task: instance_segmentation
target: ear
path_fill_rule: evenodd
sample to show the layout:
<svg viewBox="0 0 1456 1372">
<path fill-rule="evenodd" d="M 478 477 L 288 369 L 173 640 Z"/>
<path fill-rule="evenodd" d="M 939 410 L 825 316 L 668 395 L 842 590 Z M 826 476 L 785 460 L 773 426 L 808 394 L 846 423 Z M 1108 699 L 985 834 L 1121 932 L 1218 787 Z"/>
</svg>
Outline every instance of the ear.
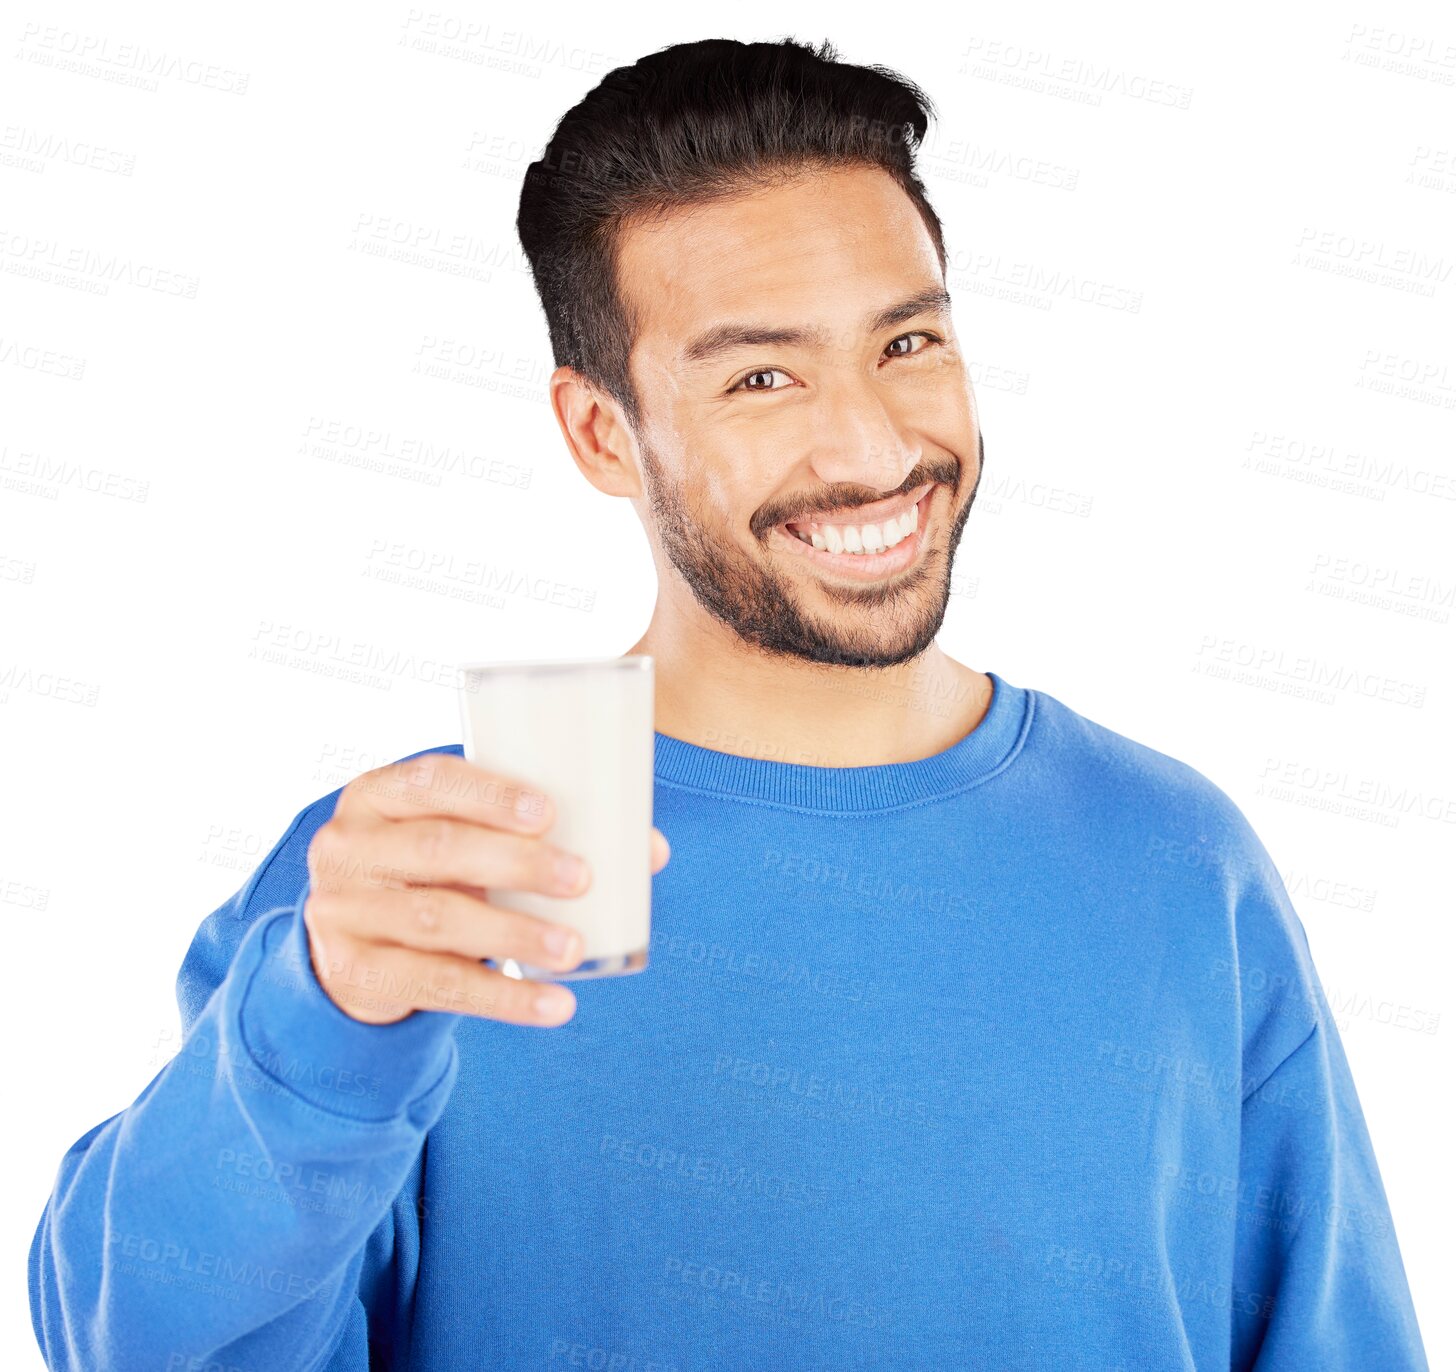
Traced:
<svg viewBox="0 0 1456 1372">
<path fill-rule="evenodd" d="M 569 367 L 558 367 L 549 378 L 551 404 L 566 443 L 579 470 L 594 487 L 608 495 L 635 498 L 644 495 L 639 453 L 633 435 L 617 402 Z"/>
</svg>

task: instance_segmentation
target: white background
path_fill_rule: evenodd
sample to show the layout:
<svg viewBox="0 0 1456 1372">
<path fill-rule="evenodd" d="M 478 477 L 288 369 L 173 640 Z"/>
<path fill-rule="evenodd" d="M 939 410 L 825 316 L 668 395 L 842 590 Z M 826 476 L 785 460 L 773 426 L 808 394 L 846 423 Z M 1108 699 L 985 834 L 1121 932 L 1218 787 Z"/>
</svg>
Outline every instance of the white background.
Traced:
<svg viewBox="0 0 1456 1372">
<path fill-rule="evenodd" d="M 989 4 L 951 14 L 793 3 L 705 15 L 560 3 L 494 17 L 479 8 L 58 5 L 11 14 L 0 37 L 0 726 L 4 726 L 0 882 L 7 955 L 8 1165 L 0 1249 L 0 1365 L 39 1368 L 24 1297 L 26 1253 L 63 1151 L 86 1130 L 128 1104 L 176 1048 L 175 975 L 197 924 L 240 886 L 300 808 L 373 765 L 459 739 L 450 664 L 486 657 L 618 655 L 646 627 L 655 578 L 636 516 L 580 479 L 549 413 L 547 334 L 513 230 L 520 176 L 562 113 L 609 69 L 671 42 L 708 36 L 832 38 L 845 61 L 884 63 L 923 85 L 941 113 L 920 164 L 953 257 L 950 280 L 986 435 L 986 474 L 960 549 L 943 647 L 1199 768 L 1236 799 L 1272 853 L 1308 932 L 1367 1114 L 1433 1367 L 1452 1360 L 1450 874 L 1455 824 L 1452 511 L 1456 485 L 1456 17 L 1443 6 L 1220 6 L 1194 18 L 1159 7 Z M 149 79 L 128 64 L 131 44 L 182 72 Z"/>
</svg>

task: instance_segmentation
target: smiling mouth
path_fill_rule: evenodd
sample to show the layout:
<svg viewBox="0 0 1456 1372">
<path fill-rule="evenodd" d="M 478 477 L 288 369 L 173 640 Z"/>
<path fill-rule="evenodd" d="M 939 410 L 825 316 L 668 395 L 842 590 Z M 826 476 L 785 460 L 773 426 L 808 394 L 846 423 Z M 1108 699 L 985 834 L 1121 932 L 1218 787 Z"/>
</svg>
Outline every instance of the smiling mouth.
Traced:
<svg viewBox="0 0 1456 1372">
<path fill-rule="evenodd" d="M 929 483 L 915 491 L 831 518 L 794 519 L 775 526 L 774 533 L 787 551 L 808 558 L 810 564 L 827 571 L 859 578 L 884 576 L 905 569 L 916 561 L 925 545 L 925 524 L 936 483 Z"/>
</svg>

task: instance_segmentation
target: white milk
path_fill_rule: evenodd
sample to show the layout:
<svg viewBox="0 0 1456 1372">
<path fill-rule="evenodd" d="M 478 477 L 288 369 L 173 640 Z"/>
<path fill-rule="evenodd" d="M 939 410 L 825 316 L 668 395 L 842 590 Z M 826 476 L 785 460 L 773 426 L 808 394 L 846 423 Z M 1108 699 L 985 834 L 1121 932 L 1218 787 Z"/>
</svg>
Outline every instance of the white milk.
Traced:
<svg viewBox="0 0 1456 1372">
<path fill-rule="evenodd" d="M 543 840 L 585 858 L 591 868 L 592 882 L 583 896 L 557 897 L 526 891 L 489 889 L 489 903 L 576 928 L 584 938 L 583 962 L 567 973 L 504 960 L 499 966 L 508 975 L 555 981 L 624 974 L 645 968 L 650 935 L 651 841 L 654 771 L 654 659 L 636 655 L 613 659 L 463 664 L 460 693 L 464 755 L 471 763 L 544 792 L 555 803 L 556 817 Z"/>
</svg>

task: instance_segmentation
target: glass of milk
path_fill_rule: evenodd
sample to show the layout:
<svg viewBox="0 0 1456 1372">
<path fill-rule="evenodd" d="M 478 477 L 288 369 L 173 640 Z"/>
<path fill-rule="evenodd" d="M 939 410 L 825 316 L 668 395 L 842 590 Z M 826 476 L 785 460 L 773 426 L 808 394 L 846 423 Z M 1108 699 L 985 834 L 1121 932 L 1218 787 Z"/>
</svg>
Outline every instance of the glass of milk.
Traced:
<svg viewBox="0 0 1456 1372">
<path fill-rule="evenodd" d="M 465 760 L 546 794 L 554 803 L 557 815 L 544 840 L 585 858 L 593 875 L 587 892 L 576 897 L 555 897 L 533 892 L 501 889 L 488 892 L 489 903 L 576 928 L 584 938 L 583 961 L 565 973 L 503 958 L 498 966 L 507 976 L 554 981 L 621 975 L 642 970 L 647 964 L 650 929 L 651 847 L 654 770 L 654 665 L 651 656 L 631 655 L 620 658 L 462 664 L 459 694 Z"/>
</svg>

